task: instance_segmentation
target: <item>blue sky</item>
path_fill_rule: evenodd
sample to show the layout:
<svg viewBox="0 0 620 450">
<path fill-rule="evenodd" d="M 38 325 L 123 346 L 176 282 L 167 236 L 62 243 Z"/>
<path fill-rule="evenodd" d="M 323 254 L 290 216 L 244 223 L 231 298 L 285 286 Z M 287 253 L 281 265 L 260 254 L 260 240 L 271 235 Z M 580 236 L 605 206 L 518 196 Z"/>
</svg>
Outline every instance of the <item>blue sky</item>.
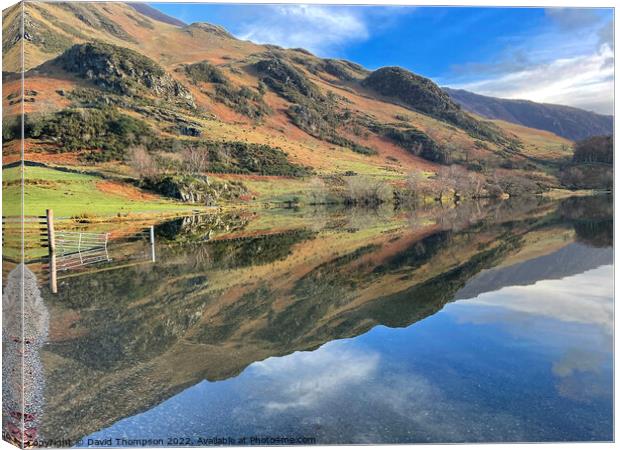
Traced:
<svg viewBox="0 0 620 450">
<path fill-rule="evenodd" d="M 509 98 L 524 98 L 536 101 L 565 104 L 609 114 L 613 111 L 613 13 L 612 9 L 442 7 L 370 6 L 204 4 L 154 3 L 154 7 L 186 22 L 207 22 L 221 25 L 239 38 L 289 47 L 303 47 L 320 56 L 342 58 L 357 62 L 370 69 L 391 65 L 398 65 L 428 77 L 442 85 L 467 89 L 483 94 Z"/>
</svg>

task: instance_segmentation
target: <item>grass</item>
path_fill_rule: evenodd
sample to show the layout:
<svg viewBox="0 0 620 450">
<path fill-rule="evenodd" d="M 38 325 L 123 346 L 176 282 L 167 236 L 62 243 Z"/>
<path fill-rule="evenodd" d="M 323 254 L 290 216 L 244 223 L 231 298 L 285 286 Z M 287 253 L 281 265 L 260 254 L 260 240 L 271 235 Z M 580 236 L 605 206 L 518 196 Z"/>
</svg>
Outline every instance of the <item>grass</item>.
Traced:
<svg viewBox="0 0 620 450">
<path fill-rule="evenodd" d="M 72 173 L 43 167 L 26 167 L 25 172 L 24 215 L 44 215 L 46 209 L 51 208 L 57 217 L 86 216 L 105 216 L 122 215 L 130 213 L 159 212 L 167 212 L 196 209 L 197 205 L 188 205 L 154 197 L 153 200 L 138 200 L 129 198 L 125 195 L 105 192 L 97 188 L 97 183 L 104 181 L 102 178 L 90 175 Z M 20 215 L 19 197 L 20 195 L 19 168 L 3 169 L 3 215 L 11 216 Z"/>
<path fill-rule="evenodd" d="M 558 160 L 570 158 L 573 152 L 572 143 L 570 140 L 557 136 L 547 131 L 531 129 L 520 125 L 498 120 L 495 120 L 494 123 L 507 131 L 516 135 L 523 144 L 523 153 L 528 156 L 538 158 L 552 160 Z"/>
</svg>

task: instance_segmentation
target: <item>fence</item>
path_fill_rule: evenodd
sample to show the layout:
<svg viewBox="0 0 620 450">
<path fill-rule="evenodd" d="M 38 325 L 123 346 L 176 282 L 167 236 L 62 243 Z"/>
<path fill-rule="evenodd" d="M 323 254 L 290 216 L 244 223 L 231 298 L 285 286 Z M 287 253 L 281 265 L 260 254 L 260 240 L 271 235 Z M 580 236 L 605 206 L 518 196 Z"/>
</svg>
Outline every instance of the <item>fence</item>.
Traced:
<svg viewBox="0 0 620 450">
<path fill-rule="evenodd" d="M 58 273 L 70 271 L 97 264 L 112 262 L 108 248 L 112 234 L 105 232 L 98 233 L 92 232 L 56 230 L 53 211 L 48 209 L 45 216 L 35 216 L 20 218 L 11 218 L 3 217 L 2 238 L 20 236 L 8 246 L 17 252 L 21 257 L 13 258 L 15 263 L 23 262 L 27 263 L 47 261 L 47 267 L 49 275 L 50 290 L 56 294 L 58 290 Z M 48 247 L 48 257 L 29 261 L 20 261 L 23 257 L 23 237 L 26 232 L 37 234 L 36 246 Z M 155 262 L 155 241 L 154 228 L 151 226 L 148 232 L 148 238 L 150 242 L 150 251 L 148 257 L 151 262 Z M 147 237 L 142 233 L 142 239 Z M 27 222 L 28 227 L 24 227 Z"/>
</svg>

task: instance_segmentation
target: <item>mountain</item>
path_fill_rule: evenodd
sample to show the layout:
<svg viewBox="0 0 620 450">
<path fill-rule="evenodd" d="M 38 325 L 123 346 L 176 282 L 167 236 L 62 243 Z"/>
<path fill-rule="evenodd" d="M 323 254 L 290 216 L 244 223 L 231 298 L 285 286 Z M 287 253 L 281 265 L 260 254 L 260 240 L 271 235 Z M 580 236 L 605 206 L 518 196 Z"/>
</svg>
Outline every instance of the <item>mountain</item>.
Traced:
<svg viewBox="0 0 620 450">
<path fill-rule="evenodd" d="M 447 165 L 458 164 L 479 184 L 511 194 L 560 186 L 556 167 L 572 157 L 569 139 L 519 125 L 488 121 L 465 111 L 432 81 L 402 68 L 386 67 L 371 71 L 349 61 L 318 57 L 303 49 L 289 49 L 237 39 L 221 27 L 206 23 L 183 24 L 142 5 L 108 2 L 45 2 L 25 4 L 23 40 L 21 34 L 21 8 L 3 10 L 4 164 L 19 159 L 19 116 L 22 105 L 26 114 L 26 158 L 53 167 L 98 170 L 121 184 L 133 179 L 135 184 L 167 196 L 191 189 L 206 189 L 206 184 L 191 174 L 208 172 L 211 179 L 229 187 L 232 179 L 245 185 L 246 201 L 307 201 L 309 180 L 334 197 L 351 191 L 350 185 L 367 186 L 367 178 L 390 184 L 391 189 L 403 189 L 410 174 L 417 174 L 430 190 L 443 190 L 437 177 Z M 20 97 L 21 45 L 24 49 L 25 93 Z M 275 190 L 268 186 L 275 179 L 262 177 L 284 177 Z M 165 180 L 145 180 L 163 172 L 170 177 Z M 196 165 L 196 154 L 202 155 L 203 163 Z M 186 198 L 206 198 L 203 194 Z"/>
<path fill-rule="evenodd" d="M 453 101 L 459 104 L 468 111 L 490 119 L 498 119 L 533 128 L 549 131 L 558 135 L 574 141 L 597 135 L 609 135 L 613 133 L 613 116 L 603 115 L 569 106 L 541 103 L 524 100 L 505 99 L 480 95 L 464 90 L 447 88 L 443 88 Z"/>
<path fill-rule="evenodd" d="M 146 16 L 159 21 L 173 25 L 181 26 L 186 26 L 186 24 L 180 20 L 173 17 L 169 16 L 154 8 L 150 6 L 146 3 L 138 3 L 128 2 L 127 4 L 133 8 L 140 13 Z"/>
</svg>

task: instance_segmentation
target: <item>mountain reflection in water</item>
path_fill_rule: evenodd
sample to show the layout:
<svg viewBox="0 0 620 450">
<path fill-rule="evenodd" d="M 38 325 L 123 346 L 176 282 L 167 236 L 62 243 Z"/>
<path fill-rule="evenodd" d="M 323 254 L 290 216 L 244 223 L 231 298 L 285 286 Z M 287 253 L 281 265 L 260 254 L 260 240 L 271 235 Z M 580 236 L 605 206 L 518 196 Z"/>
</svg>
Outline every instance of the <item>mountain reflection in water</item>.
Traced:
<svg viewBox="0 0 620 450">
<path fill-rule="evenodd" d="M 157 263 L 90 274 L 64 280 L 56 296 L 43 291 L 50 317 L 49 341 L 41 350 L 45 381 L 42 432 L 48 438 L 131 438 L 279 436 L 308 436 L 320 443 L 612 440 L 612 260 L 613 225 L 611 200 L 603 196 L 552 202 L 521 203 L 512 201 L 494 205 L 464 204 L 458 207 L 413 211 L 280 211 L 185 218 L 157 226 Z"/>
</svg>

